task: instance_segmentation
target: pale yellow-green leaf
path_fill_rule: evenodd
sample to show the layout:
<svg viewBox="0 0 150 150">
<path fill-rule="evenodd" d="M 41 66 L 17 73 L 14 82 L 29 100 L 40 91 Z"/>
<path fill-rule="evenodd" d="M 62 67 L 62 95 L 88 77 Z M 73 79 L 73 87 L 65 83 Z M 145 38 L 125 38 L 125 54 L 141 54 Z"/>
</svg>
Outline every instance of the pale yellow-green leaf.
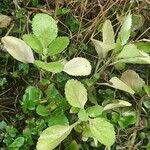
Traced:
<svg viewBox="0 0 150 150">
<path fill-rule="evenodd" d="M 108 110 L 121 107 L 128 107 L 132 105 L 128 102 L 123 100 L 114 100 L 112 103 L 108 104 L 104 107 L 104 110 Z"/>
<path fill-rule="evenodd" d="M 12 36 L 6 36 L 1 39 L 1 40 L 4 46 L 10 55 L 11 55 L 16 59 L 24 63 L 32 63 L 34 62 L 34 58 L 33 53 L 30 47 L 22 40 Z"/>
<path fill-rule="evenodd" d="M 114 144 L 115 140 L 115 133 L 113 125 L 110 123 L 104 118 L 97 118 L 93 119 L 90 119 L 90 129 L 93 137 L 99 141 L 101 143 L 107 146 L 110 146 Z"/>
<path fill-rule="evenodd" d="M 70 75 L 75 76 L 85 76 L 90 74 L 91 72 L 91 68 L 92 70 L 90 63 L 87 59 L 81 57 L 78 57 L 74 58 L 67 62 L 64 67 L 64 72 L 65 72 Z"/>
<path fill-rule="evenodd" d="M 50 127 L 49 127 L 42 132 L 39 138 L 36 146 L 37 150 L 52 150 L 56 147 L 69 135 L 71 131 L 74 126 L 73 125 L 71 126 L 55 125 Z"/>
<path fill-rule="evenodd" d="M 87 91 L 82 83 L 76 80 L 70 79 L 72 80 L 68 80 L 65 86 L 65 93 L 66 99 L 69 103 L 71 106 L 81 108 L 83 109 L 85 104 L 87 101 Z"/>
<path fill-rule="evenodd" d="M 143 79 L 141 78 L 140 77 L 135 71 L 131 70 L 128 70 L 124 72 L 121 77 L 121 80 L 136 92 L 139 93 L 137 92 L 141 92 L 143 87 L 144 87 L 145 83 Z"/>
<path fill-rule="evenodd" d="M 130 36 L 131 31 L 132 19 L 132 15 L 129 13 L 124 19 L 122 26 L 118 35 L 117 44 L 119 41 L 119 44 L 124 45 L 126 44 Z"/>
<path fill-rule="evenodd" d="M 103 84 L 114 88 L 117 89 L 127 92 L 131 94 L 134 94 L 136 92 L 132 89 L 122 81 L 118 78 L 116 77 L 114 77 L 110 79 L 110 81 L 112 84 L 107 83 Z"/>
<path fill-rule="evenodd" d="M 12 18 L 11 17 L 6 15 L 0 14 L 0 28 L 5 28 L 9 26 L 12 20 Z"/>
<path fill-rule="evenodd" d="M 135 45 L 133 44 L 129 44 L 125 46 L 124 46 L 123 50 L 118 54 L 116 58 L 119 59 L 129 58 L 133 58 L 142 56 L 142 55 Z"/>
<path fill-rule="evenodd" d="M 104 46 L 102 47 L 108 51 L 114 48 L 115 46 L 115 39 L 113 27 L 110 20 L 106 20 L 103 25 L 102 31 L 103 37 L 103 44 Z"/>
<path fill-rule="evenodd" d="M 95 39 L 91 39 L 91 41 L 92 41 L 96 51 L 99 57 L 100 58 L 104 58 L 103 47 L 103 43 L 100 41 Z"/>
</svg>

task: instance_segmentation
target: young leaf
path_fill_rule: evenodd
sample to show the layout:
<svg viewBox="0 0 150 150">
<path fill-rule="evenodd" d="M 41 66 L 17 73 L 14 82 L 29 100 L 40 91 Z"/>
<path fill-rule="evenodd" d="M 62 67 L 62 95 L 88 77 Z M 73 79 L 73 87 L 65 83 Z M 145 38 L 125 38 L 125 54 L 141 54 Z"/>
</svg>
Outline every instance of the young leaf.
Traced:
<svg viewBox="0 0 150 150">
<path fill-rule="evenodd" d="M 114 77 L 110 79 L 110 82 L 113 84 L 105 83 L 103 84 L 114 88 L 117 89 L 127 92 L 131 94 L 134 94 L 136 92 L 134 91 L 127 85 L 118 78 L 116 77 Z"/>
<path fill-rule="evenodd" d="M 48 55 L 51 56 L 61 53 L 66 47 L 67 49 L 67 47 L 69 43 L 69 38 L 64 36 L 65 37 L 61 36 L 63 37 L 58 37 L 51 42 L 48 48 Z"/>
<path fill-rule="evenodd" d="M 35 35 L 31 34 L 25 34 L 24 36 L 23 34 L 23 39 L 27 45 L 28 45 L 37 53 L 42 54 L 43 50 L 42 49 L 42 45 L 39 40 Z"/>
<path fill-rule="evenodd" d="M 67 100 L 71 106 L 76 107 L 83 109 L 85 104 L 87 100 L 87 92 L 83 84 L 80 82 L 76 80 L 70 79 L 72 80 L 67 81 L 66 85 L 65 86 L 65 95 Z"/>
<path fill-rule="evenodd" d="M 131 70 L 128 70 L 124 72 L 121 77 L 121 80 L 127 85 L 131 88 L 137 93 L 142 92 L 142 88 L 144 87 L 145 83 L 143 79 L 141 78 L 140 77 L 135 71 Z"/>
<path fill-rule="evenodd" d="M 59 125 L 56 125 L 49 127 L 42 132 L 39 138 L 36 146 L 37 150 L 52 150 L 56 147 L 69 135 L 71 131 L 74 126 L 75 125 L 67 126 Z"/>
<path fill-rule="evenodd" d="M 88 116 L 87 112 L 83 109 L 79 109 L 81 110 L 79 111 L 78 116 L 79 120 L 83 121 L 87 121 L 88 120 Z"/>
<path fill-rule="evenodd" d="M 95 118 L 93 117 L 97 117 L 101 115 L 103 111 L 103 107 L 99 105 L 95 105 L 95 106 L 88 107 L 86 111 L 87 111 L 87 113 L 89 116 Z"/>
<path fill-rule="evenodd" d="M 128 102 L 123 100 L 114 100 L 112 103 L 108 104 L 104 107 L 104 110 L 108 110 L 120 107 L 128 107 L 132 105 Z"/>
<path fill-rule="evenodd" d="M 118 35 L 117 43 L 117 45 L 119 41 L 119 44 L 123 46 L 124 45 L 126 44 L 130 36 L 131 31 L 132 19 L 132 15 L 129 13 L 124 20 L 123 24 Z"/>
<path fill-rule="evenodd" d="M 90 129 L 93 136 L 95 138 L 101 143 L 107 146 L 110 146 L 114 144 L 115 140 L 115 133 L 113 125 L 110 123 L 104 118 L 96 118 L 94 119 L 90 119 Z"/>
<path fill-rule="evenodd" d="M 46 107 L 42 105 L 38 105 L 36 109 L 36 113 L 41 116 L 48 116 L 49 112 L 48 114 L 48 111 Z"/>
<path fill-rule="evenodd" d="M 112 49 L 115 48 L 115 38 L 114 34 L 113 27 L 110 20 L 106 20 L 103 25 L 102 31 L 103 35 L 103 50 L 104 48 L 106 52 L 107 52 Z"/>
<path fill-rule="evenodd" d="M 29 109 L 30 110 L 34 110 L 36 105 L 37 105 L 37 101 L 41 99 L 42 95 L 42 93 L 40 89 L 36 87 L 32 86 L 28 86 L 25 91 L 25 95 L 24 93 L 23 98 L 21 102 L 22 108 L 24 113 L 27 113 Z"/>
<path fill-rule="evenodd" d="M 70 75 L 75 76 L 85 76 L 90 74 L 91 72 L 91 68 L 92 70 L 90 63 L 87 59 L 81 57 L 77 57 L 70 60 L 70 61 L 65 64 L 64 68 L 64 72 L 65 72 Z"/>
<path fill-rule="evenodd" d="M 47 48 L 47 47 L 57 36 L 58 29 L 57 26 L 56 22 L 52 17 L 47 14 L 46 14 L 38 13 L 40 14 L 36 14 L 33 19 L 32 22 L 32 27 L 33 33 L 40 41 L 43 47 L 43 48 Z"/>
<path fill-rule="evenodd" d="M 36 65 L 36 66 L 44 70 L 49 71 L 54 73 L 58 73 L 62 71 L 63 71 L 64 66 L 63 65 L 62 63 L 58 62 L 52 62 L 48 63 L 37 60 L 33 63 Z"/>
<path fill-rule="evenodd" d="M 33 53 L 31 49 L 23 40 L 16 38 L 12 36 L 6 36 L 1 39 L 1 40 L 4 45 L 4 46 L 10 55 L 11 55 L 16 59 L 24 63 L 32 63 L 34 62 L 34 58 Z"/>
</svg>

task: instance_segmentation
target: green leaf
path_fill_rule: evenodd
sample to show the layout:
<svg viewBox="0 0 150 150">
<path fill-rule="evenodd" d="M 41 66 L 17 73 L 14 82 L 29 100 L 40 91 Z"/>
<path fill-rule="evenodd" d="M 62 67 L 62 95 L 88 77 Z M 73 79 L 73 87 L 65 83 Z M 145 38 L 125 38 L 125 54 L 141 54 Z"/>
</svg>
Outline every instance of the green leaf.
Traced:
<svg viewBox="0 0 150 150">
<path fill-rule="evenodd" d="M 122 129 L 126 128 L 131 125 L 135 124 L 137 120 L 137 113 L 135 111 L 128 109 L 128 110 L 123 112 L 121 117 L 119 118 L 118 123 Z"/>
<path fill-rule="evenodd" d="M 92 118 L 97 117 L 101 115 L 103 111 L 103 107 L 99 105 L 95 105 L 95 106 L 88 107 L 86 111 L 88 112 L 86 113 L 90 116 L 88 117 L 94 117 Z"/>
<path fill-rule="evenodd" d="M 61 53 L 66 47 L 67 49 L 67 47 L 69 43 L 69 38 L 64 36 L 65 37 L 61 36 L 63 37 L 58 37 L 51 42 L 48 48 L 48 55 L 51 56 Z"/>
<path fill-rule="evenodd" d="M 121 107 L 128 107 L 132 105 L 128 102 L 123 100 L 114 100 L 112 103 L 108 104 L 104 107 L 104 110 L 108 110 Z"/>
<path fill-rule="evenodd" d="M 44 70 L 55 73 L 59 73 L 59 72 L 63 71 L 64 66 L 63 65 L 63 64 L 58 61 L 59 62 L 52 62 L 48 63 L 37 60 L 33 63 L 36 65 L 36 66 Z"/>
<path fill-rule="evenodd" d="M 36 109 L 36 113 L 41 116 L 48 116 L 49 112 L 48 114 L 48 111 L 46 107 L 42 105 L 38 105 Z"/>
<path fill-rule="evenodd" d="M 75 125 L 67 126 L 59 125 L 56 125 L 49 127 L 42 132 L 39 139 L 38 138 L 37 147 L 36 145 L 37 150 L 52 150 L 56 147 L 69 135 L 71 131 L 74 126 Z"/>
<path fill-rule="evenodd" d="M 117 89 L 127 92 L 131 94 L 134 94 L 136 92 L 133 90 L 127 85 L 118 78 L 116 77 L 114 77 L 109 80 L 111 82 L 109 83 L 105 83 L 102 85 L 106 85 L 114 88 Z"/>
<path fill-rule="evenodd" d="M 145 85 L 144 88 L 145 91 L 149 98 L 150 96 L 150 86 Z"/>
<path fill-rule="evenodd" d="M 83 84 L 80 82 L 76 80 L 70 79 L 72 80 L 67 81 L 66 85 L 65 86 L 65 95 L 67 100 L 71 106 L 76 107 L 83 109 L 85 104 L 87 100 L 87 92 Z"/>
<path fill-rule="evenodd" d="M 146 53 L 137 49 L 137 47 L 133 44 L 130 44 L 126 45 L 123 49 L 118 55 L 118 56 L 115 58 L 119 60 L 117 62 L 131 63 L 136 64 L 150 64 L 150 56 Z"/>
<path fill-rule="evenodd" d="M 15 148 L 19 149 L 24 143 L 24 137 L 19 137 L 15 139 L 13 143 L 9 145 L 9 148 Z"/>
<path fill-rule="evenodd" d="M 78 112 L 78 116 L 79 120 L 83 121 L 87 121 L 88 119 L 88 115 L 84 109 L 80 109 L 79 114 Z"/>
<path fill-rule="evenodd" d="M 57 26 L 56 22 L 52 17 L 47 14 L 46 14 L 38 13 L 40 14 L 36 14 L 33 19 L 32 22 L 32 27 L 33 33 L 40 41 L 43 47 L 43 48 L 47 48 L 47 47 L 57 36 L 58 29 Z"/>
<path fill-rule="evenodd" d="M 74 139 L 69 146 L 70 147 L 68 147 L 64 150 L 79 150 L 79 147 L 76 141 Z"/>
<path fill-rule="evenodd" d="M 94 119 L 90 119 L 90 129 L 93 136 L 95 138 L 101 143 L 107 146 L 110 146 L 114 144 L 115 140 L 115 133 L 113 125 L 110 123 L 104 118 L 96 118 Z"/>
<path fill-rule="evenodd" d="M 114 48 L 115 48 L 115 39 L 113 27 L 110 20 L 106 20 L 103 25 L 102 31 L 103 35 L 103 48 L 106 52 L 104 53 L 106 53 L 110 50 Z"/>
<path fill-rule="evenodd" d="M 39 40 L 35 35 L 31 34 L 25 34 L 24 36 L 23 34 L 23 39 L 27 45 L 28 45 L 37 53 L 42 54 L 43 50 L 42 45 Z"/>
<path fill-rule="evenodd" d="M 69 125 L 68 119 L 67 118 L 64 113 L 64 111 L 60 109 L 57 109 L 51 113 L 49 117 L 48 125 L 50 126 L 57 125 Z"/>
<path fill-rule="evenodd" d="M 135 44 L 140 51 L 142 51 L 146 53 L 150 53 L 150 42 L 139 42 Z"/>
<path fill-rule="evenodd" d="M 135 71 L 132 70 L 128 70 L 124 72 L 121 77 L 121 80 L 132 89 L 137 93 L 139 93 L 143 91 L 142 87 L 143 88 L 145 84 L 145 83 L 143 79 L 141 78 L 140 77 Z"/>
<path fill-rule="evenodd" d="M 131 31 L 132 19 L 132 15 L 129 13 L 124 20 L 124 21 L 121 28 L 119 33 L 118 36 L 117 40 L 117 44 L 122 45 L 122 46 L 126 44 L 130 36 Z"/>
<path fill-rule="evenodd" d="M 22 108 L 24 113 L 27 113 L 29 109 L 30 110 L 34 110 L 36 105 L 37 105 L 37 101 L 41 99 L 42 95 L 42 92 L 40 91 L 41 90 L 33 86 L 31 86 L 27 87 L 27 89 L 25 90 L 25 94 L 23 96 L 23 100 L 21 102 Z"/>
<path fill-rule="evenodd" d="M 5 121 L 1 121 L 0 124 L 0 130 L 2 130 L 6 128 L 7 127 L 7 123 Z"/>
<path fill-rule="evenodd" d="M 64 72 L 65 72 L 70 75 L 75 76 L 84 76 L 89 75 L 91 74 L 91 70 L 92 70 L 90 62 L 86 59 L 81 57 L 77 57 L 70 60 L 70 61 L 65 64 L 64 68 Z"/>
</svg>

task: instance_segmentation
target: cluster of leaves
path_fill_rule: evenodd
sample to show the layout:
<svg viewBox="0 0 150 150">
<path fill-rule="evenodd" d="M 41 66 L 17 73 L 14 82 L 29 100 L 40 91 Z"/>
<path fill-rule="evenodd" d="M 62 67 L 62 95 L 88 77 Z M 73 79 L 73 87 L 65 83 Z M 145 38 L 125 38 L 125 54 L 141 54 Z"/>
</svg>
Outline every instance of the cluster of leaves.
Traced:
<svg viewBox="0 0 150 150">
<path fill-rule="evenodd" d="M 136 72 L 130 69 L 123 72 L 120 78 L 114 76 L 106 83 L 98 83 L 99 79 L 98 75 L 102 72 L 101 68 L 114 65 L 117 70 L 121 70 L 125 68 L 125 63 L 142 64 L 150 64 L 150 56 L 135 44 L 128 43 L 131 31 L 132 21 L 132 15 L 129 13 L 125 18 L 116 41 L 115 40 L 114 31 L 110 20 L 106 20 L 103 25 L 102 31 L 103 37 L 103 41 L 91 39 L 94 45 L 98 55 L 98 63 L 94 75 L 89 79 L 79 81 L 76 79 L 69 79 L 72 77 L 68 77 L 65 81 L 64 94 L 60 94 L 55 85 L 49 81 L 49 78 L 40 80 L 40 84 L 47 87 L 46 90 L 40 90 L 40 88 L 33 86 L 28 86 L 21 101 L 21 105 L 24 115 L 30 116 L 34 114 L 35 118 L 26 120 L 26 127 L 23 132 L 22 136 L 16 136 L 18 131 L 14 128 L 9 126 L 4 122 L 1 122 L 0 126 L 2 130 L 6 130 L 9 135 L 5 135 L 4 142 L 9 148 L 19 149 L 26 145 L 29 147 L 33 144 L 32 139 L 34 135 L 39 136 L 36 146 L 37 150 L 45 149 L 50 150 L 54 149 L 73 132 L 73 128 L 81 136 L 83 141 L 93 140 L 95 147 L 105 146 L 109 149 L 115 142 L 115 130 L 114 125 L 118 126 L 122 129 L 124 129 L 131 125 L 139 123 L 139 117 L 131 106 L 130 99 L 136 99 L 137 96 L 142 101 L 144 96 L 150 96 L 150 88 Z M 63 71 L 69 75 L 74 76 L 86 76 L 90 75 L 92 71 L 92 67 L 90 63 L 86 58 L 76 57 L 67 62 L 64 58 L 60 60 L 58 56 L 66 49 L 69 44 L 69 38 L 64 36 L 58 36 L 58 29 L 56 21 L 50 16 L 46 14 L 36 14 L 32 21 L 32 34 L 27 34 L 23 35 L 23 40 L 10 36 L 3 37 L 2 42 L 7 51 L 16 59 L 24 63 L 33 63 L 40 71 L 40 75 L 50 72 L 56 76 Z M 104 101 L 100 102 L 93 93 L 97 91 L 90 91 L 94 88 L 94 84 L 102 85 L 114 88 L 114 89 L 123 91 L 121 96 L 117 98 L 113 95 L 112 90 L 105 90 L 103 94 L 100 89 L 99 95 Z M 73 139 L 68 149 L 76 148 L 74 149 L 79 149 L 77 142 Z M 33 55 L 33 51 L 38 54 L 38 59 L 35 60 L 35 56 Z M 66 117 L 65 113 L 69 113 L 69 117 Z M 92 102 L 92 106 L 87 104 Z M 98 68 L 101 63 L 102 67 Z M 130 147 L 135 143 L 131 143 Z"/>
</svg>

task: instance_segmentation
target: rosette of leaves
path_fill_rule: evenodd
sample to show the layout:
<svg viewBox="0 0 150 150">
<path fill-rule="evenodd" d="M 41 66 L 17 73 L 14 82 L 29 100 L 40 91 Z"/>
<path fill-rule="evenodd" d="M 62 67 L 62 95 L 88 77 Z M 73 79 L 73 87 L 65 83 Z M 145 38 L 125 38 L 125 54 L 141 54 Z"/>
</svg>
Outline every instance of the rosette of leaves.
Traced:
<svg viewBox="0 0 150 150">
<path fill-rule="evenodd" d="M 35 15 L 32 21 L 32 29 L 33 33 L 31 34 L 27 34 L 23 35 L 23 40 L 11 36 L 7 36 L 2 38 L 2 42 L 7 51 L 16 59 L 24 63 L 34 63 L 38 68 L 54 73 L 58 73 L 62 71 L 74 76 L 82 76 L 89 75 L 91 72 L 91 66 L 88 60 L 84 58 L 80 57 L 74 58 L 68 62 L 64 65 L 60 60 L 53 62 L 47 62 L 47 57 L 52 57 L 59 54 L 65 50 L 69 44 L 69 38 L 65 36 L 58 36 L 58 30 L 57 23 L 51 16 L 47 14 L 40 13 Z M 32 50 L 39 54 L 40 58 L 42 58 L 42 60 L 35 60 L 33 54 Z"/>
</svg>

